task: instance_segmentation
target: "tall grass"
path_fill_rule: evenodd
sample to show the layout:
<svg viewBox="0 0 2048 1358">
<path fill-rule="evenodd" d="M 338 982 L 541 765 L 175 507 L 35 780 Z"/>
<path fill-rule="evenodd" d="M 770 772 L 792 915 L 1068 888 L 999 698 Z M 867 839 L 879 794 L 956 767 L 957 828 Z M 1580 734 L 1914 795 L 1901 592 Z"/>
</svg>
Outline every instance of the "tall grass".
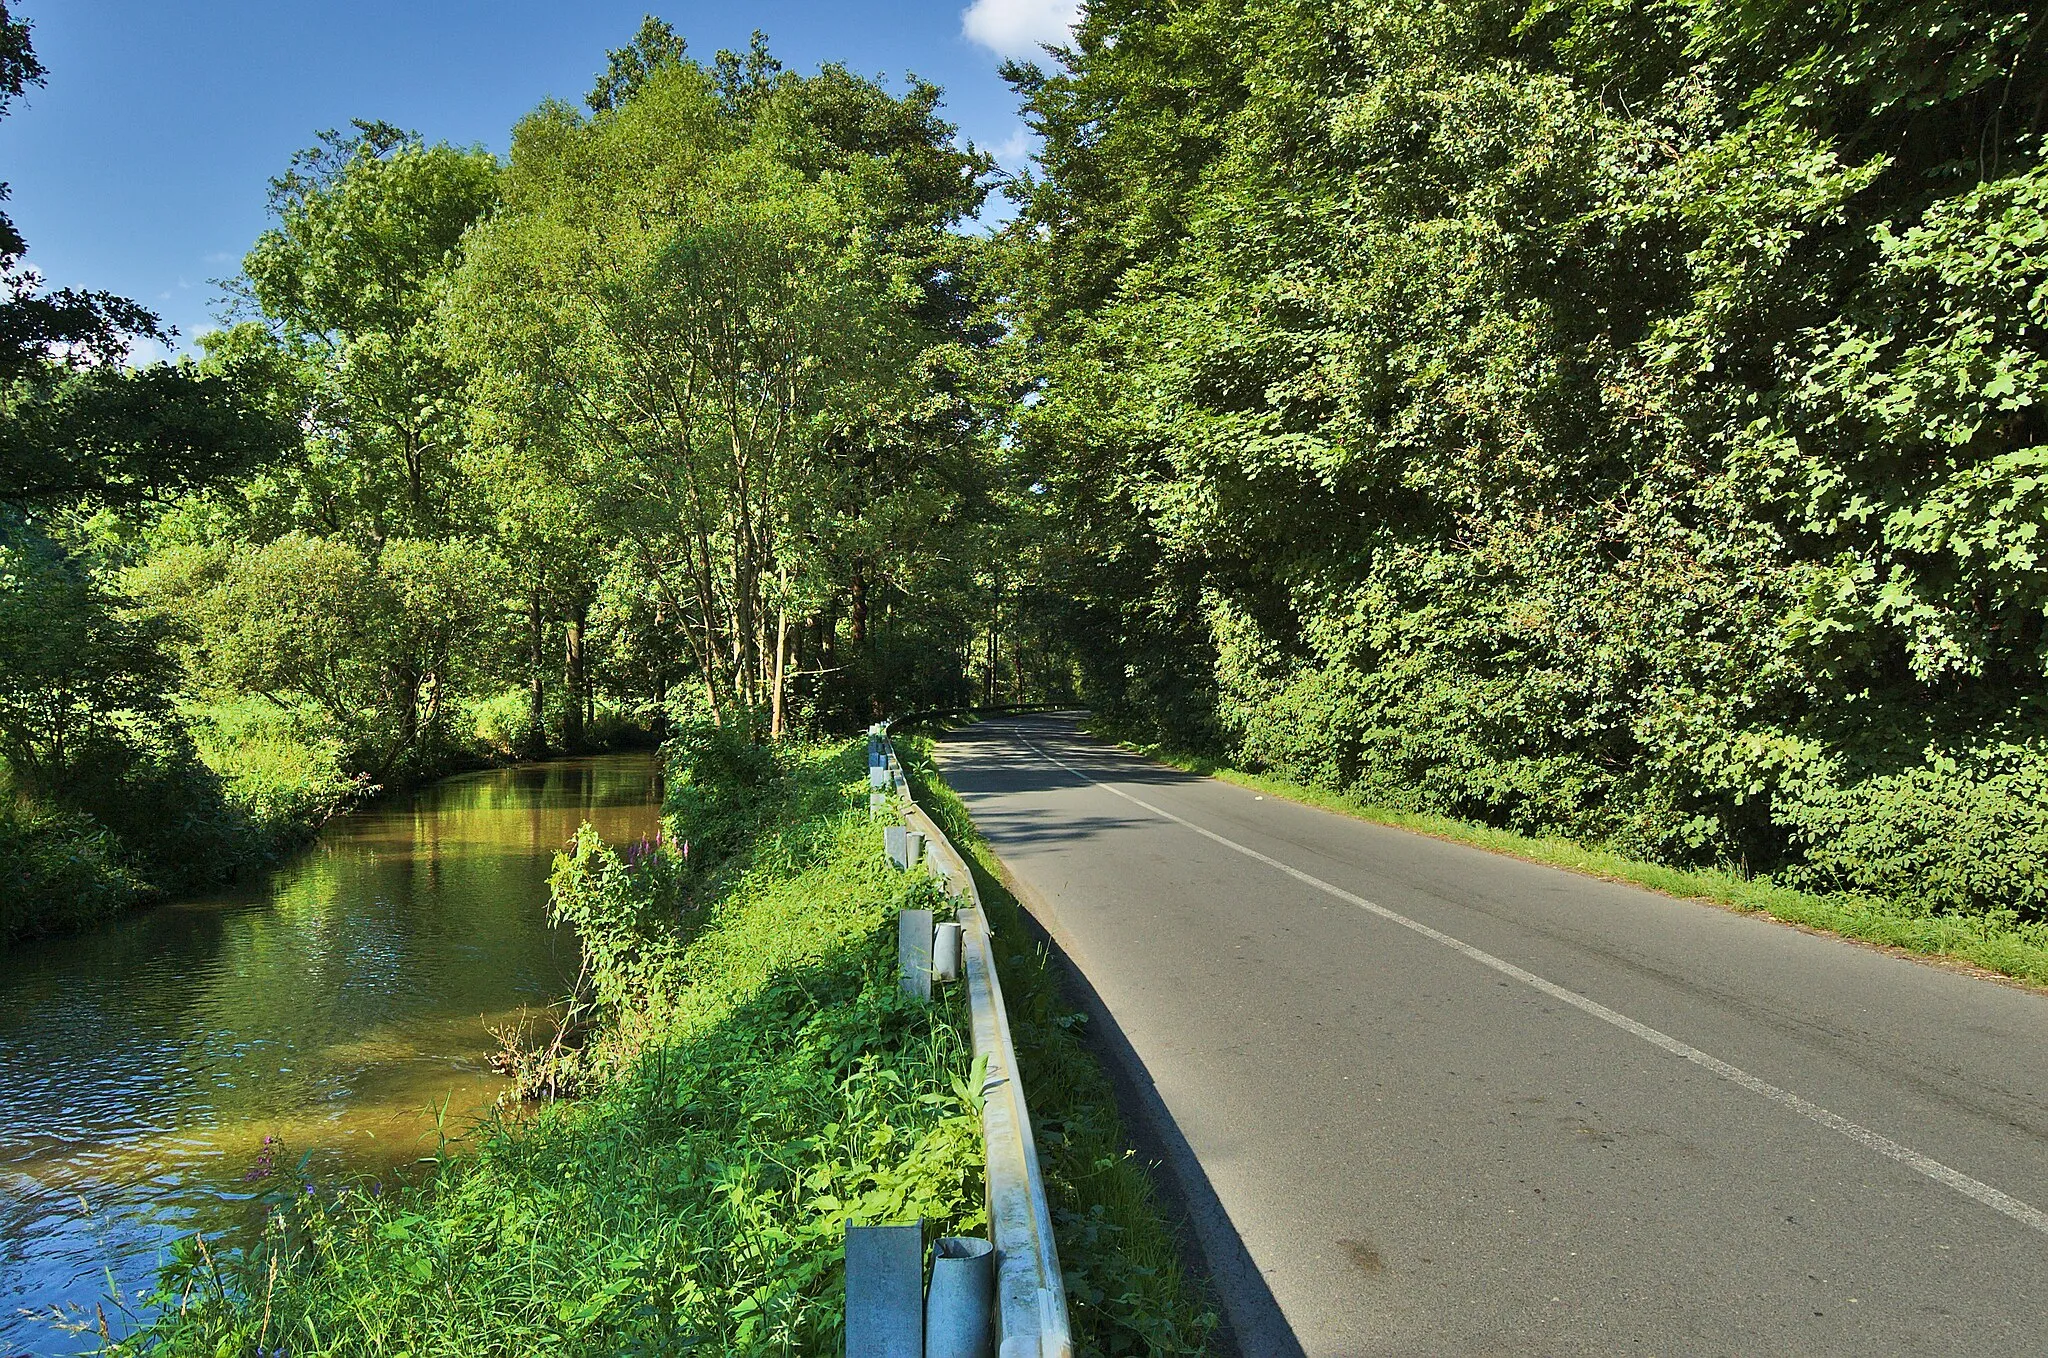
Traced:
<svg viewBox="0 0 2048 1358">
<path fill-rule="evenodd" d="M 219 775 L 231 801 L 280 845 L 299 839 L 368 791 L 361 781 L 342 773 L 341 743 L 301 715 L 258 697 L 187 706 L 183 713 L 201 759 Z"/>
<path fill-rule="evenodd" d="M 187 1242 L 163 1271 L 156 1317 L 110 1350 L 122 1354 L 791 1354 L 837 1354 L 843 1342 L 843 1234 L 848 1223 L 923 1220 L 932 1234 L 984 1232 L 979 1115 L 961 987 L 947 987 L 930 1007 L 904 1000 L 896 983 L 894 918 L 905 905 L 947 909 L 927 878 L 890 869 L 866 810 L 866 768 L 861 744 L 781 749 L 768 764 L 713 748 L 675 773 L 663 843 L 613 848 L 586 833 L 557 866 L 556 907 L 585 934 L 605 1015 L 601 1038 L 581 1055 L 587 1098 L 500 1112 L 448 1145 L 417 1182 L 318 1184 L 262 1161 L 273 1181 L 268 1219 L 248 1237 Z M 1149 1211 L 1142 1173 L 1119 1149 L 1101 1075 L 1047 1042 L 1068 1021 L 1043 992 L 1013 998 L 1043 1129 L 1062 1195 L 1061 1228 L 1093 1353 L 1188 1352 L 1199 1346 L 1199 1316 L 1153 1310 L 1179 1294 L 1169 1237 Z"/>
</svg>

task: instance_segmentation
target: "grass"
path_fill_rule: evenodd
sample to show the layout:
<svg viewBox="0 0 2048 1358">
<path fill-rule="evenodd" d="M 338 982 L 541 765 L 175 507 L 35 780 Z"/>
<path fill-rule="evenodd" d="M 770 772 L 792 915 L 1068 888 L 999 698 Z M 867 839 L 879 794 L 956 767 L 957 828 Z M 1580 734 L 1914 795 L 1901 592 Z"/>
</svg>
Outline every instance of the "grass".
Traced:
<svg viewBox="0 0 2048 1358">
<path fill-rule="evenodd" d="M 269 704 L 252 699 L 240 703 L 190 706 L 180 719 L 191 740 L 82 760 L 50 789 L 31 793 L 0 760 L 0 946 L 21 938 L 85 930 L 163 896 L 206 890 L 271 863 L 310 837 L 327 818 L 365 793 L 360 784 L 339 774 L 337 751 Z"/>
<path fill-rule="evenodd" d="M 575 1058 L 587 1097 L 494 1116 L 445 1149 L 418 1183 L 309 1184 L 274 1153 L 258 1162 L 269 1216 L 244 1239 L 189 1240 L 163 1270 L 156 1318 L 109 1352 L 179 1355 L 836 1354 L 843 1343 L 842 1234 L 849 1223 L 923 1219 L 930 1234 L 983 1233 L 980 1127 L 961 987 L 925 1007 L 901 997 L 896 983 L 894 917 L 907 904 L 946 909 L 928 878 L 886 866 L 879 826 L 867 820 L 864 742 L 781 750 L 771 764 L 738 759 L 733 787 L 681 770 L 670 782 L 668 845 L 695 842 L 689 859 L 668 847 L 614 850 L 586 832 L 556 870 L 556 908 L 582 932 L 605 1019 L 595 1042 Z M 1058 1045 L 1066 1018 L 1040 996 L 1021 996 L 1028 1078 L 1045 1073 L 1041 1139 L 1062 1172 L 1062 1249 L 1070 1249 L 1094 1354 L 1191 1351 L 1199 1347 L 1200 1319 L 1183 1307 L 1164 1319 L 1151 1309 L 1180 1295 L 1165 1228 L 1152 1216 L 1141 1170 L 1103 1138 L 1114 1125 L 1101 1075 Z"/>
<path fill-rule="evenodd" d="M 283 844 L 311 835 L 327 819 L 365 794 L 365 786 L 341 773 L 342 752 L 336 739 L 316 733 L 304 718 L 257 697 L 188 706 L 182 711 L 201 759 L 219 775 L 230 800 Z"/>
<path fill-rule="evenodd" d="M 1080 1354 L 1181 1354 L 1202 1352 L 1216 1321 L 1213 1309 L 1182 1271 L 1177 1239 L 1160 1208 L 1147 1168 L 1132 1152 L 1116 1108 L 1113 1087 L 1083 1040 L 1085 1016 L 1068 1009 L 1045 947 L 1031 944 L 1022 907 L 1002 883 L 997 860 L 960 800 L 938 775 L 928 739 L 913 735 L 896 738 L 897 750 L 918 801 L 968 859 L 995 938 L 998 968 L 1033 1120 Z"/>
<path fill-rule="evenodd" d="M 1240 768 L 1161 746 L 1119 741 L 1127 749 L 1180 769 L 1349 816 L 1615 882 L 1635 885 L 1679 898 L 1698 900 L 1905 952 L 1957 961 L 2033 984 L 2048 986 L 2048 923 L 2022 920 L 2012 912 L 1978 915 L 1928 914 L 1878 897 L 1804 892 L 1759 875 L 1654 864 L 1564 838 L 1530 836 L 1481 824 L 1369 804 L 1346 794 Z"/>
</svg>

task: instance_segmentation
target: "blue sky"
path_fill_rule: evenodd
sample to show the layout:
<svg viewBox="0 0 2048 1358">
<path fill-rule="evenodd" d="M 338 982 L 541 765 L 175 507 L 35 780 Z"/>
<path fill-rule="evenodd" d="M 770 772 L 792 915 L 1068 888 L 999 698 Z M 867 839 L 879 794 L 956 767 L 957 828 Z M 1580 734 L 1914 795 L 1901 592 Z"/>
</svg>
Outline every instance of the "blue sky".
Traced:
<svg viewBox="0 0 2048 1358">
<path fill-rule="evenodd" d="M 437 139 L 505 151 L 512 123 L 548 95 L 580 102 L 612 47 L 625 45 L 649 9 L 675 26 L 701 60 L 721 47 L 740 49 L 759 27 L 785 65 L 806 71 L 832 59 L 900 88 L 907 71 L 945 87 L 947 116 L 971 139 L 1015 164 L 1028 150 L 1012 94 L 995 73 L 1000 51 L 1031 54 L 1037 41 L 1060 37 L 1074 10 L 1066 0 L 842 0 L 838 3 L 611 3 L 607 0 L 416 0 L 412 4 L 373 0 L 16 0 L 8 9 L 33 23 L 33 41 L 50 77 L 0 121 L 0 176 L 12 189 L 9 210 L 30 244 L 29 262 L 52 284 L 106 289 L 144 302 L 180 330 L 182 345 L 210 324 L 219 292 L 210 281 L 228 275 L 265 224 L 266 181 L 320 130 L 378 117 Z"/>
</svg>

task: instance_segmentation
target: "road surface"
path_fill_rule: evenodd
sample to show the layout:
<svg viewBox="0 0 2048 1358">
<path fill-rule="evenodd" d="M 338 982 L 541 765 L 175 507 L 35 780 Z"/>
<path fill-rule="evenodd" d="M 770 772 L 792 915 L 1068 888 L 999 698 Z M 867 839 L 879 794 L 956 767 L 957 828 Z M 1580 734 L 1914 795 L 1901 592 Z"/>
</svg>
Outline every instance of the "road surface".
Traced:
<svg viewBox="0 0 2048 1358">
<path fill-rule="evenodd" d="M 1788 927 L 1362 822 L 1166 768 L 1086 739 L 1067 717 L 996 719 L 947 736 L 939 760 L 1026 903 L 1068 956 L 1171 1166 L 1244 1354 L 2048 1354 L 2048 996 Z"/>
</svg>

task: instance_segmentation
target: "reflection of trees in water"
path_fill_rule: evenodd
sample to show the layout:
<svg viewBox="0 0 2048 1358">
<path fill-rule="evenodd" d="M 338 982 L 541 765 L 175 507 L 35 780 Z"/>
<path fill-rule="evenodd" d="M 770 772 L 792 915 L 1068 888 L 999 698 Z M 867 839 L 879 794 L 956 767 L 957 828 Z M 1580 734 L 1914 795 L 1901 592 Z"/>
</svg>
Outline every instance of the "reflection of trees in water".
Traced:
<svg viewBox="0 0 2048 1358">
<path fill-rule="evenodd" d="M 585 819 L 622 837 L 639 834 L 659 799 L 658 759 L 650 753 L 559 761 L 463 775 L 422 790 L 401 807 L 360 812 L 357 833 L 384 846 L 397 844 L 418 855 L 448 843 L 485 844 L 550 854 L 564 847 Z"/>
<path fill-rule="evenodd" d="M 9 1097 L 0 1106 L 0 1150 L 50 1143 L 48 1187 L 0 1218 L 0 1297 L 20 1296 L 46 1274 L 53 1292 L 71 1285 L 61 1255 L 20 1249 L 19 1233 L 75 1217 L 78 1192 L 127 1224 L 106 1239 L 118 1252 L 152 1254 L 170 1225 L 133 1226 L 150 1206 L 234 1191 L 245 1156 L 218 1153 L 287 1126 L 304 1150 L 349 1131 L 351 1109 L 368 1130 L 416 1113 L 481 1066 L 489 1041 L 481 1018 L 559 993 L 575 970 L 574 941 L 547 928 L 543 904 L 552 855 L 587 817 L 618 840 L 651 831 L 656 813 L 652 755 L 577 760 L 461 777 L 425 790 L 401 806 L 376 806 L 330 825 L 313 848 L 254 887 L 231 895 L 145 912 L 99 932 L 17 948 L 0 980 L 0 1066 L 10 1071 Z"/>
</svg>

